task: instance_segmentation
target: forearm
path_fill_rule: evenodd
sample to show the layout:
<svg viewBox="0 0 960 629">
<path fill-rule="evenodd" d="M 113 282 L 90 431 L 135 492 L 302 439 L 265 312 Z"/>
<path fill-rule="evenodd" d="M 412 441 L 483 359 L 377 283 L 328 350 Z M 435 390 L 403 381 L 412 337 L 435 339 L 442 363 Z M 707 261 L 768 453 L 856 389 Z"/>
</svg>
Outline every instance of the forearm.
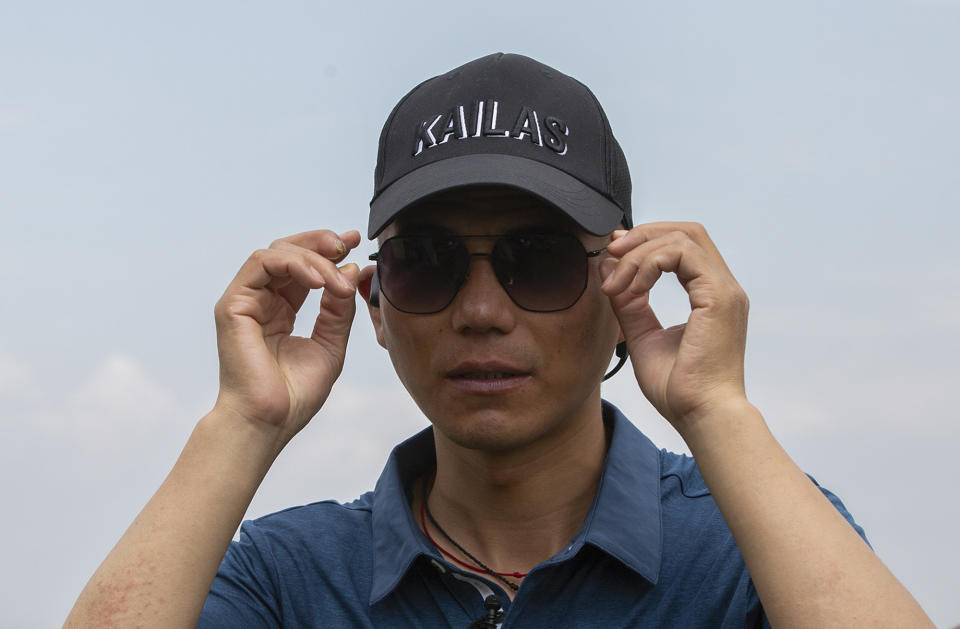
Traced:
<svg viewBox="0 0 960 629">
<path fill-rule="evenodd" d="M 683 434 L 742 553 L 765 610 L 773 627 L 927 627 L 933 625 L 907 590 L 895 578 L 833 505 L 794 463 L 770 433 L 758 409 L 746 402 L 715 409 L 707 416 L 698 417 Z"/>
<path fill-rule="evenodd" d="M 214 411 L 198 423 L 170 474 L 95 573 L 82 592 L 65 624 L 67 628 L 157 627 L 170 628 L 195 626 L 220 562 L 255 492 L 276 455 L 276 448 L 269 435 L 246 423 Z"/>
</svg>

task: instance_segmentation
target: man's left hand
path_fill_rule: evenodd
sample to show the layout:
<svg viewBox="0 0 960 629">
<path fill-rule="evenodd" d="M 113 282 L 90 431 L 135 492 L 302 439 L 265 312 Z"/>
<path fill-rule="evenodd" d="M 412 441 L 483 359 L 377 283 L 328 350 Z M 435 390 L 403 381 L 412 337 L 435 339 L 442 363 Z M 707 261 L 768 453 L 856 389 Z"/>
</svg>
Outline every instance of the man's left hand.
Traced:
<svg viewBox="0 0 960 629">
<path fill-rule="evenodd" d="M 702 225 L 695 223 L 662 222 L 639 225 L 628 231 L 616 230 L 607 251 L 612 256 L 601 264 L 602 289 L 610 298 L 626 340 L 635 375 L 643 393 L 658 411 L 683 435 L 694 421 L 719 405 L 746 400 L 743 367 L 749 302 L 747 296 L 734 277 Z M 675 274 L 689 296 L 691 312 L 687 323 L 664 329 L 649 304 L 650 290 L 665 272 Z"/>
</svg>

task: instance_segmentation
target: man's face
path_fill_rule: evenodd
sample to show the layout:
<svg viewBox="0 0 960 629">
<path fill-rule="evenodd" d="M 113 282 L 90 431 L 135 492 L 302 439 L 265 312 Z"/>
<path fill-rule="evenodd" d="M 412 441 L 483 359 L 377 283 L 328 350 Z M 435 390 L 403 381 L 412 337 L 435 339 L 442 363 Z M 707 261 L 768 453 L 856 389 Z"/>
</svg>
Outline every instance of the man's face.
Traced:
<svg viewBox="0 0 960 629">
<path fill-rule="evenodd" d="M 555 312 L 530 312 L 517 306 L 498 282 L 488 257 L 472 256 L 467 278 L 451 304 L 435 314 L 410 314 L 399 311 L 381 296 L 380 309 L 370 309 L 380 344 L 387 348 L 399 377 L 420 408 L 443 436 L 462 447 L 505 452 L 565 432 L 597 417 L 600 407 L 600 382 L 620 332 L 608 298 L 600 290 L 599 262 L 605 255 L 588 259 L 588 281 L 584 293 L 571 308 Z M 382 232 L 381 242 L 393 236 L 442 229 L 460 235 L 495 235 L 532 228 L 546 232 L 566 232 L 575 235 L 589 251 L 603 248 L 610 238 L 588 235 L 556 209 L 522 192 L 499 188 L 462 190 L 435 197 L 405 212 Z M 490 252 L 494 238 L 466 238 L 470 252 Z"/>
</svg>

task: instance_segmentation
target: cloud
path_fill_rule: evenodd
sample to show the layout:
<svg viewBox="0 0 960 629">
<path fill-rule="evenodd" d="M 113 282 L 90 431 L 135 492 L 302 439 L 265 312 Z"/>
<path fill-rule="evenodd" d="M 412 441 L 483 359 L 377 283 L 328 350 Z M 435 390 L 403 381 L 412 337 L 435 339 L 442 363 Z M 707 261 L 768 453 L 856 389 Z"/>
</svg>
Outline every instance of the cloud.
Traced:
<svg viewBox="0 0 960 629">
<path fill-rule="evenodd" d="M 302 432 L 294 438 L 274 464 L 249 509 L 247 517 L 256 517 L 291 505 L 325 499 L 351 500 L 373 487 L 394 445 L 429 425 L 401 384 L 392 381 L 379 384 L 341 380 L 334 386 L 332 394 L 318 414 Z"/>
<path fill-rule="evenodd" d="M 63 391 L 63 385 L 47 381 L 29 362 L 10 354 L 0 354 L 0 411 L 8 437 L 46 443 L 49 451 L 70 451 L 80 457 L 91 457 L 106 468 L 124 469 L 139 468 L 152 475 L 165 473 L 188 438 L 193 425 L 212 407 L 213 394 L 201 403 L 185 403 L 154 377 L 143 363 L 128 354 L 114 352 L 105 356 L 74 388 Z M 380 383 L 354 382 L 342 379 L 316 417 L 287 447 L 276 462 L 260 494 L 262 501 L 277 509 L 307 501 L 335 497 L 349 500 L 372 487 L 393 446 L 428 425 L 401 385 L 394 380 Z M 160 465 L 163 469 L 142 469 L 149 465 Z"/>
<path fill-rule="evenodd" d="M 183 405 L 151 375 L 139 361 L 125 354 L 111 353 L 71 390 L 60 393 L 62 386 L 45 380 L 29 363 L 10 355 L 0 356 L 0 400 L 3 404 L 8 427 L 15 425 L 20 433 L 39 433 L 50 442 L 97 454 L 148 447 L 157 434 L 182 425 L 188 419 Z"/>
<path fill-rule="evenodd" d="M 116 422 L 133 415 L 153 422 L 173 406 L 171 395 L 155 382 L 137 361 L 128 356 L 116 354 L 108 356 L 81 386 L 70 395 L 69 404 L 86 413 L 90 413 L 93 423 L 113 427 Z"/>
</svg>

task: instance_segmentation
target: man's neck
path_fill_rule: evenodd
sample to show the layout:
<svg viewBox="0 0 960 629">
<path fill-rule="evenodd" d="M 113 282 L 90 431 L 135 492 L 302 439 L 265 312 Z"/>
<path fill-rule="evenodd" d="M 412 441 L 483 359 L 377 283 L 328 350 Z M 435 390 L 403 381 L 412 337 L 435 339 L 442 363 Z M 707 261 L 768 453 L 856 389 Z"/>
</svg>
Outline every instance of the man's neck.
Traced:
<svg viewBox="0 0 960 629">
<path fill-rule="evenodd" d="M 505 572 L 526 572 L 560 551 L 582 526 L 596 493 L 607 449 L 607 437 L 598 402 L 593 410 L 564 424 L 564 429 L 520 450 L 494 453 L 467 449 L 451 442 L 435 430 L 437 450 L 437 471 L 434 478 L 416 488 L 413 509 L 419 523 L 420 502 L 426 493 L 429 510 L 450 537 L 493 570 Z M 428 522 L 428 531 L 442 546 L 444 540 Z M 454 548 L 447 548 L 458 555 Z"/>
</svg>

